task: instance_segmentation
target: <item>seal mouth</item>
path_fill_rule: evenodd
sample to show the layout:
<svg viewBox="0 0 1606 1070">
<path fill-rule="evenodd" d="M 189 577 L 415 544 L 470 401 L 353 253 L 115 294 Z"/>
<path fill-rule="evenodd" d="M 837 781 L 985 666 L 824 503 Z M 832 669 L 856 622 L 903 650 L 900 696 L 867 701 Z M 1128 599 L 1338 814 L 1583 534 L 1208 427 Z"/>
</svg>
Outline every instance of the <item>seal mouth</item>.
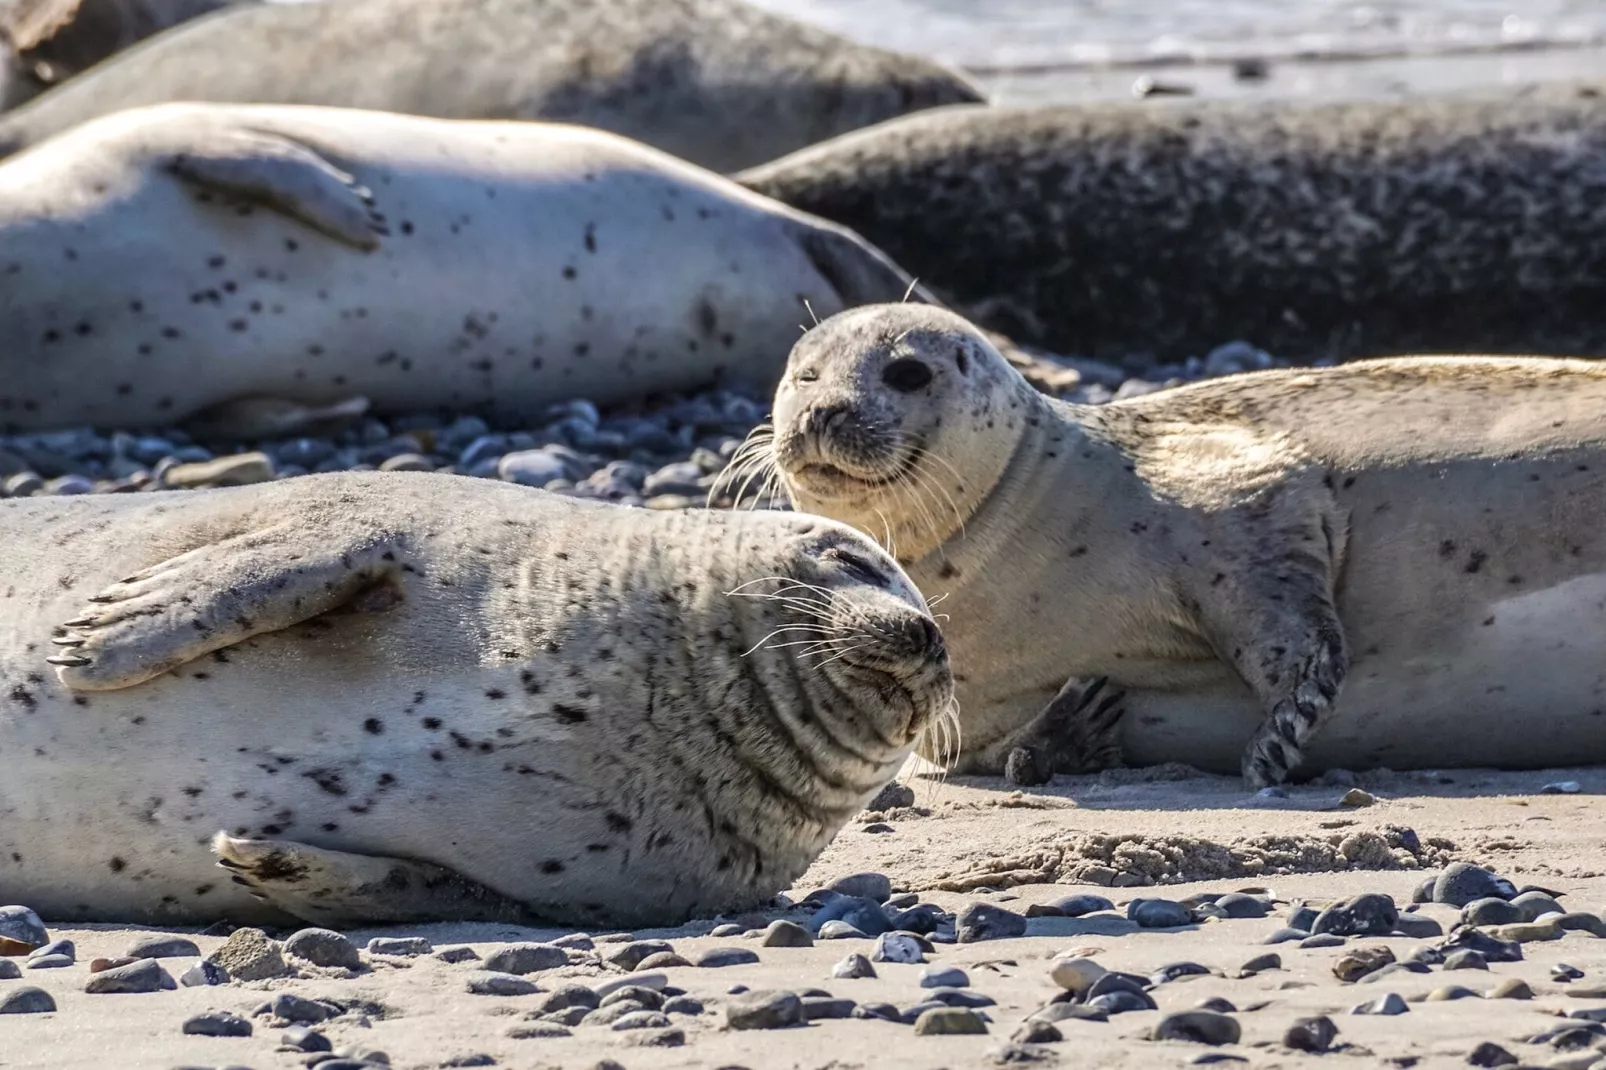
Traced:
<svg viewBox="0 0 1606 1070">
<path fill-rule="evenodd" d="M 875 471 L 865 472 L 866 464 L 857 471 L 845 466 L 854 462 L 814 460 L 791 467 L 791 477 L 816 497 L 849 496 L 843 491 L 879 491 L 903 482 L 914 473 L 921 451 L 917 443 L 909 443 L 885 465 L 877 465 Z"/>
</svg>

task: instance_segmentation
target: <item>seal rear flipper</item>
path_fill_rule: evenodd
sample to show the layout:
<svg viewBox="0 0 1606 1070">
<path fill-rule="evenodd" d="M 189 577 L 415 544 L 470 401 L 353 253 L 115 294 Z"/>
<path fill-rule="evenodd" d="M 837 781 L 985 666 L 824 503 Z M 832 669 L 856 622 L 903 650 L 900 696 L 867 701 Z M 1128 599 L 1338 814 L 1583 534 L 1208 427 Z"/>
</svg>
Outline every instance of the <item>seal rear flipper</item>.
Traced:
<svg viewBox="0 0 1606 1070">
<path fill-rule="evenodd" d="M 379 247 L 379 236 L 388 232 L 373 209 L 373 194 L 314 150 L 282 135 L 246 129 L 211 130 L 194 146 L 171 155 L 166 167 L 178 178 L 270 207 L 335 239 L 367 252 Z"/>
<path fill-rule="evenodd" d="M 134 686 L 209 653 L 258 635 L 282 629 L 348 604 L 364 610 L 389 609 L 399 597 L 389 585 L 402 566 L 404 548 L 400 536 L 385 531 L 331 532 L 318 543 L 287 523 L 202 546 L 127 577 L 92 597 L 82 613 L 61 625 L 52 641 L 62 651 L 49 659 L 63 684 L 74 690 L 107 690 Z"/>
<path fill-rule="evenodd" d="M 218 832 L 211 841 L 220 866 L 231 871 L 232 880 L 279 909 L 309 922 L 336 928 L 360 924 L 454 921 L 474 921 L 531 924 L 539 921 L 525 905 L 449 869 L 430 863 L 383 856 L 351 854 L 284 840 L 245 840 Z"/>
</svg>

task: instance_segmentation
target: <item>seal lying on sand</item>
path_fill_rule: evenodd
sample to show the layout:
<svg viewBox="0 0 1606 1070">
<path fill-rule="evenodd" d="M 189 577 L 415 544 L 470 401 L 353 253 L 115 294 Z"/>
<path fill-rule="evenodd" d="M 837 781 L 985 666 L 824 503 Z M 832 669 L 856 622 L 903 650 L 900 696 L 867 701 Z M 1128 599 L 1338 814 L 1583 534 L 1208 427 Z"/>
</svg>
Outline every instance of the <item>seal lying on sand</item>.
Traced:
<svg viewBox="0 0 1606 1070">
<path fill-rule="evenodd" d="M 926 59 L 865 46 L 733 0 L 341 0 L 334 2 L 256 4 L 218 13 L 167 32 L 0 120 L 0 152 L 10 152 L 105 113 L 138 105 L 185 100 L 342 106 L 465 119 L 541 119 L 573 122 L 618 132 L 719 171 L 755 164 L 844 132 L 923 108 L 984 99 L 964 76 Z"/>
<path fill-rule="evenodd" d="M 731 380 L 771 389 L 802 323 L 851 305 L 898 300 L 911 289 L 908 277 L 851 232 L 758 197 L 711 173 L 610 134 L 565 125 L 455 122 L 340 109 L 183 104 L 137 109 L 95 121 L 0 166 L 0 433 L 86 424 L 126 427 L 170 423 L 206 407 L 264 394 L 317 405 L 364 395 L 380 413 L 448 407 L 521 415 L 576 395 L 603 402 Z"/>
<path fill-rule="evenodd" d="M 1292 769 L 1490 765 L 1513 768 L 1606 761 L 1606 365 L 1581 361 L 1483 358 L 1397 359 L 1221 378 L 1100 407 L 1065 405 L 1034 392 L 966 321 L 932 306 L 893 306 L 844 312 L 798 342 L 776 397 L 774 455 L 793 503 L 885 538 L 925 594 L 943 601 L 964 734 L 960 770 L 998 772 L 1018 744 L 1045 745 L 1078 706 L 1099 712 L 1083 685 L 1098 677 L 1124 692 L 1124 748 L 1135 762 L 1179 761 L 1218 771 L 1239 767 L 1254 787 L 1282 781 Z M 1087 765 L 1085 725 L 1056 764 L 1069 771 Z"/>
<path fill-rule="evenodd" d="M 954 108 L 879 125 L 738 175 L 747 187 L 858 230 L 953 305 L 1019 340 L 1082 356 L 1179 359 L 1239 338 L 1294 359 L 1456 351 L 1597 355 L 1606 352 L 1606 135 L 1605 83 L 1548 85 L 1498 97 L 1479 95 L 1323 105 L 1148 102 L 1021 110 Z"/>
<path fill-rule="evenodd" d="M 13 71 L 5 86 L 0 106 L 11 108 L 141 40 L 170 27 L 236 2 L 245 3 L 253 0 L 0 0 L 0 34 L 9 45 L 7 60 Z"/>
<path fill-rule="evenodd" d="M 943 642 L 919 595 L 894 563 L 857 532 L 815 516 L 630 510 L 454 476 L 337 474 L 211 493 L 0 501 L 7 548 L 0 583 L 0 898 L 27 902 L 47 917 L 162 922 L 283 917 L 274 910 L 321 922 L 539 917 L 567 924 L 645 925 L 753 906 L 787 885 L 906 760 L 915 737 L 947 709 L 952 689 Z M 219 873 L 208 845 L 219 828 L 218 852 L 238 881 Z"/>
</svg>

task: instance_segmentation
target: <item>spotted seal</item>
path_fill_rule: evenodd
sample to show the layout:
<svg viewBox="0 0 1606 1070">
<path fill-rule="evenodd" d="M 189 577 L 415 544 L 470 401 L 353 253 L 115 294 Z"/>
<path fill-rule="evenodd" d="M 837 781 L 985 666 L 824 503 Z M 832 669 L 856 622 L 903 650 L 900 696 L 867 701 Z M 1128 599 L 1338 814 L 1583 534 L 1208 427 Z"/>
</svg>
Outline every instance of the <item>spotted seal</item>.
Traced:
<svg viewBox="0 0 1606 1070">
<path fill-rule="evenodd" d="M 611 130 L 717 170 L 735 170 L 856 128 L 924 108 L 984 99 L 966 77 L 933 61 L 866 46 L 734 0 L 342 0 L 338 2 L 254 4 L 214 13 L 149 40 L 0 119 L 0 152 L 13 151 L 105 113 L 137 105 L 184 101 L 345 106 L 449 118 L 565 121 Z"/>
<path fill-rule="evenodd" d="M 1606 155 L 1606 81 L 1427 96 L 1400 101 L 1311 104 L 1204 101 L 1105 103 L 1037 109 L 949 108 L 892 121 L 806 149 L 736 176 L 749 188 L 855 229 L 976 321 L 1055 351 L 1143 364 L 1182 359 L 1239 338 L 1293 360 L 1458 351 L 1597 356 L 1606 349 Z"/>
<path fill-rule="evenodd" d="M 798 342 L 775 400 L 773 453 L 793 503 L 883 537 L 927 596 L 944 598 L 964 736 L 959 770 L 999 772 L 1024 743 L 1057 751 L 1051 764 L 1070 770 L 1109 762 L 1114 731 L 1130 759 L 1240 770 L 1253 787 L 1275 784 L 1297 769 L 1492 765 L 1513 768 L 1606 761 L 1606 395 L 1606 367 L 1588 361 L 1523 358 L 1401 358 L 1225 377 L 1098 407 L 1066 404 L 1034 392 L 969 323 L 941 308 L 896 305 L 846 311 Z"/>
<path fill-rule="evenodd" d="M 914 586 L 871 541 L 837 522 L 802 515 L 630 510 L 506 485 L 431 474 L 345 473 L 207 493 L 0 501 L 7 546 L 0 582 L 0 898 L 28 903 L 49 917 L 170 923 L 291 916 L 324 923 L 535 917 L 577 926 L 669 923 L 757 905 L 801 873 L 836 831 L 897 773 L 918 734 L 946 709 L 952 688 L 942 639 Z"/>
<path fill-rule="evenodd" d="M 0 318 L 0 433 L 87 424 L 132 427 L 164 424 L 218 406 L 266 395 L 318 406 L 361 395 L 380 413 L 448 407 L 521 417 L 576 395 L 603 402 L 729 382 L 770 390 L 808 316 L 904 295 L 911 282 L 893 263 L 849 231 L 753 195 L 723 178 L 613 134 L 562 124 L 451 121 L 354 110 L 285 106 L 174 104 L 135 109 L 94 121 L 0 165 L 0 265 L 5 315 Z"/>
</svg>

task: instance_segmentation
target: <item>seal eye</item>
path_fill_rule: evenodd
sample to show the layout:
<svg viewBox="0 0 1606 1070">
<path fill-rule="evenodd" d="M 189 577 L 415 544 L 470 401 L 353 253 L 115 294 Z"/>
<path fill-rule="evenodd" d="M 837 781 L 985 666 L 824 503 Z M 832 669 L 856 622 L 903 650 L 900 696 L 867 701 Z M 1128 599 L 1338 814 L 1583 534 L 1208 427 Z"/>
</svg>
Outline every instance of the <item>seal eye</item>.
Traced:
<svg viewBox="0 0 1606 1070">
<path fill-rule="evenodd" d="M 909 393 L 925 388 L 933 379 L 932 371 L 922 362 L 911 359 L 898 359 L 889 363 L 883 372 L 882 379 L 886 385 L 901 393 Z"/>
<path fill-rule="evenodd" d="M 797 375 L 798 382 L 814 382 L 818 380 L 819 376 L 818 371 L 814 368 L 806 368 L 799 371 Z"/>
<path fill-rule="evenodd" d="M 846 571 L 859 580 L 884 589 L 887 585 L 887 579 L 866 560 L 850 552 L 840 549 L 827 550 L 826 556 L 842 564 Z"/>
</svg>

